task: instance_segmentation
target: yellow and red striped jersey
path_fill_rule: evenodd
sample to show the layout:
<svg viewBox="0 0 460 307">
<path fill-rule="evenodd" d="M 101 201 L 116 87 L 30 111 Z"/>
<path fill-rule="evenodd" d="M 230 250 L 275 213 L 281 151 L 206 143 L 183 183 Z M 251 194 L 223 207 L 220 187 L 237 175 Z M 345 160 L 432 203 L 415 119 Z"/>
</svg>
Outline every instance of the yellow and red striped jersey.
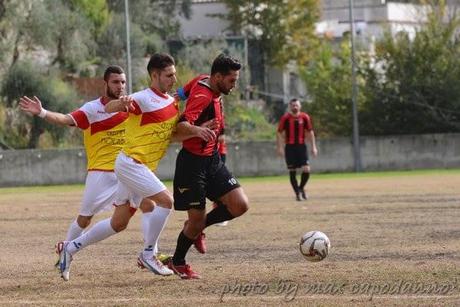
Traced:
<svg viewBox="0 0 460 307">
<path fill-rule="evenodd" d="M 116 158 L 118 154 L 125 142 L 125 123 L 128 116 L 128 112 L 105 113 L 104 106 L 109 100 L 106 96 L 86 103 L 83 106 L 69 114 L 77 127 L 83 130 L 84 138 L 84 143 L 87 159 L 87 170 L 113 171 Z"/>
<path fill-rule="evenodd" d="M 126 122 L 126 143 L 122 150 L 128 156 L 144 164 L 153 171 L 156 169 L 160 160 L 165 154 L 170 142 L 171 136 L 177 123 L 179 110 L 178 103 L 172 96 L 160 92 L 151 88 L 146 89 L 130 95 L 134 100 L 134 109 L 130 111 L 128 119 Z"/>
</svg>

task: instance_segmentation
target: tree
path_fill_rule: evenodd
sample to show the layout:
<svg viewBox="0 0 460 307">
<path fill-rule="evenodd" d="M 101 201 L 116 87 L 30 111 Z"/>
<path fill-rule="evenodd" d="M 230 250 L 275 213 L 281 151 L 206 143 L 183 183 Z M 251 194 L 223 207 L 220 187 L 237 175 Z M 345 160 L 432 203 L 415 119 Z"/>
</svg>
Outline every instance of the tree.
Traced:
<svg viewBox="0 0 460 307">
<path fill-rule="evenodd" d="M 230 12 L 225 16 L 217 15 L 226 19 L 230 22 L 230 31 L 236 35 L 244 35 L 259 42 L 260 48 L 263 52 L 262 56 L 266 64 L 282 67 L 290 61 L 293 61 L 299 64 L 304 64 L 308 62 L 311 53 L 314 49 L 317 43 L 314 33 L 315 27 L 315 23 L 319 17 L 319 1 L 315 0 L 258 0 L 254 1 L 236 0 L 223 0 Z"/>
<path fill-rule="evenodd" d="M 300 68 L 300 75 L 306 85 L 309 96 L 307 103 L 303 108 L 313 117 L 315 128 L 315 132 L 321 135 L 346 136 L 350 136 L 352 131 L 351 106 L 351 66 L 349 37 L 345 36 L 341 42 L 337 45 L 332 45 L 332 42 L 327 39 L 323 39 L 319 47 L 314 53 L 309 64 Z M 361 94 L 358 100 L 362 102 L 364 99 Z"/>
<path fill-rule="evenodd" d="M 16 104 L 19 98 L 25 95 L 32 97 L 36 94 L 42 100 L 43 107 L 58 112 L 66 112 L 72 109 L 77 98 L 76 93 L 66 84 L 56 77 L 48 76 L 43 75 L 43 71 L 37 68 L 37 65 L 33 65 L 29 62 L 23 62 L 19 61 L 12 66 L 6 76 L 1 89 L 2 96 L 5 96 L 6 107 L 12 108 L 16 108 L 11 116 L 15 118 L 22 117 L 22 120 L 16 120 L 14 124 L 7 127 L 11 133 L 4 133 L 4 136 L 10 145 L 16 148 L 20 147 L 37 148 L 40 135 L 47 131 L 51 133 L 56 143 L 64 136 L 66 129 L 50 124 L 36 116 L 32 117 L 27 120 L 23 120 L 26 115 L 20 114 Z"/>
<path fill-rule="evenodd" d="M 416 36 L 412 39 L 405 33 L 400 33 L 393 37 L 389 32 L 377 43 L 375 59 L 365 70 L 366 80 L 366 103 L 360 115 L 361 131 L 366 134 L 396 134 L 419 133 L 460 132 L 460 48 L 459 32 L 460 19 L 455 15 L 449 17 L 445 1 L 439 1 L 437 5 L 431 5 L 426 21 L 416 32 Z"/>
</svg>

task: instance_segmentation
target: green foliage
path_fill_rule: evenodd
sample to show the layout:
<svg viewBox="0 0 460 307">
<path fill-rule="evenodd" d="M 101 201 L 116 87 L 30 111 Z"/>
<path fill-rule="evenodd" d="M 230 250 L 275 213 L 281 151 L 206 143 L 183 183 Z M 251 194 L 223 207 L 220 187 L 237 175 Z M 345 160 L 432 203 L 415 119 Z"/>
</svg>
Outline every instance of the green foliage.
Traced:
<svg viewBox="0 0 460 307">
<path fill-rule="evenodd" d="M 282 67 L 290 61 L 294 61 L 301 64 L 306 63 L 310 57 L 310 54 L 316 44 L 316 38 L 314 34 L 315 24 L 319 17 L 319 0 L 287 0 L 283 1 L 275 0 L 257 0 L 253 1 L 239 0 L 223 0 L 230 12 L 225 17 L 230 23 L 230 30 L 237 35 L 243 34 L 252 39 L 258 40 L 264 53 L 262 55 L 266 63 Z"/>
<path fill-rule="evenodd" d="M 179 32 L 179 23 L 177 19 L 178 14 L 188 18 L 190 15 L 190 8 L 191 0 L 170 0 L 166 1 L 160 0 L 136 0 L 134 1 L 129 1 L 129 10 L 131 22 L 138 25 L 142 31 L 147 36 L 153 34 L 157 35 L 163 39 L 177 37 Z M 107 0 L 109 8 L 114 14 L 124 14 L 124 0 Z"/>
<path fill-rule="evenodd" d="M 233 141 L 245 141 L 268 140 L 275 140 L 275 126 L 269 123 L 261 110 L 253 107 L 248 106 L 242 103 L 239 98 L 242 95 L 237 91 L 233 91 L 230 95 L 224 97 L 225 119 L 226 125 L 225 132 L 229 139 Z"/>
<path fill-rule="evenodd" d="M 401 33 L 394 37 L 387 33 L 383 39 L 377 43 L 375 62 L 370 62 L 365 71 L 367 81 L 366 90 L 367 101 L 362 113 L 360 114 L 361 130 L 364 134 L 396 134 L 419 133 L 460 132 L 460 42 L 458 34 L 460 21 L 458 17 L 452 16 L 448 17 L 444 1 L 440 1 L 437 6 L 431 6 L 431 11 L 428 15 L 428 22 L 416 31 L 415 38 L 411 39 L 407 34 Z"/>
<path fill-rule="evenodd" d="M 276 127 L 272 124 L 269 123 L 263 113 L 258 109 L 249 107 L 242 104 L 237 104 L 229 106 L 226 108 L 230 110 L 226 114 L 226 133 L 231 140 L 248 141 L 275 140 Z"/>
<path fill-rule="evenodd" d="M 183 41 L 184 46 L 179 50 L 177 58 L 177 62 L 184 66 L 186 66 L 196 73 L 210 73 L 211 68 L 211 64 L 216 57 L 221 53 L 228 54 L 237 59 L 243 64 L 244 52 L 242 46 L 238 46 L 224 39 L 214 39 L 212 40 L 203 40 Z"/>
<path fill-rule="evenodd" d="M 108 6 L 106 0 L 72 0 L 72 4 L 75 6 L 76 10 L 81 10 L 86 17 L 94 26 L 94 36 L 97 37 L 102 32 L 109 22 L 110 14 Z"/>
<path fill-rule="evenodd" d="M 309 65 L 304 67 L 300 68 L 300 74 L 306 85 L 309 95 L 309 99 L 308 104 L 303 104 L 303 109 L 311 115 L 314 121 L 315 132 L 320 135 L 329 135 L 340 136 L 351 135 L 351 83 L 351 67 L 349 38 L 345 37 L 339 45 L 333 46 L 330 41 L 324 40 L 315 52 Z M 363 101 L 364 97 L 360 97 L 359 101 Z"/>
<path fill-rule="evenodd" d="M 7 143 L 18 148 L 26 147 L 29 148 L 36 148 L 41 134 L 45 131 L 49 132 L 57 143 L 64 137 L 66 129 L 50 124 L 43 120 L 37 117 L 27 117 L 18 110 L 17 103 L 20 97 L 25 96 L 33 97 L 35 95 L 39 97 L 44 108 L 58 112 L 64 113 L 74 108 L 73 103 L 77 100 L 77 96 L 72 88 L 56 77 L 43 75 L 42 71 L 38 70 L 36 66 L 28 62 L 17 62 L 9 71 L 5 78 L 4 82 L 1 89 L 2 96 L 5 96 L 4 104 L 4 108 L 9 108 L 9 125 L 5 125 L 3 133 Z"/>
</svg>

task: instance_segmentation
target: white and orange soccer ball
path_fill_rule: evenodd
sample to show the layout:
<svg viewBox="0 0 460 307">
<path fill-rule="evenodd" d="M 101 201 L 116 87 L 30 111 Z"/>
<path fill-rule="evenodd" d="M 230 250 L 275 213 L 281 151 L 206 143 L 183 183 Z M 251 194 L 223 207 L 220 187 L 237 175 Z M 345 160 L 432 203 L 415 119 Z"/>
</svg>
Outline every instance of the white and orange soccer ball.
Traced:
<svg viewBox="0 0 460 307">
<path fill-rule="evenodd" d="M 313 262 L 317 262 L 322 260 L 327 257 L 331 246 L 329 238 L 321 231 L 311 231 L 306 233 L 301 237 L 300 242 L 300 251 L 303 256 L 309 261 Z"/>
</svg>

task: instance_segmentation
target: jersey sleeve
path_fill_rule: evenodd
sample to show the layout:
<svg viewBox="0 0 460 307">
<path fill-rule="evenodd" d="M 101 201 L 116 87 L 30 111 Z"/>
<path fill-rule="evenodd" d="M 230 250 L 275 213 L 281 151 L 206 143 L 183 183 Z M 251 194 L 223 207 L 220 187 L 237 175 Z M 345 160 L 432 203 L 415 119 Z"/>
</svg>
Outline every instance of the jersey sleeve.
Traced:
<svg viewBox="0 0 460 307">
<path fill-rule="evenodd" d="M 75 126 L 83 130 L 89 128 L 90 124 L 90 123 L 86 108 L 84 106 L 68 114 L 72 119 L 74 123 L 74 127 Z"/>
<path fill-rule="evenodd" d="M 309 115 L 305 113 L 304 117 L 305 123 L 305 130 L 310 131 L 314 130 L 313 129 L 312 123 L 311 119 Z"/>
<path fill-rule="evenodd" d="M 285 125 L 285 124 L 287 117 L 286 115 L 283 115 L 280 120 L 277 131 L 280 132 L 284 131 Z"/>
<path fill-rule="evenodd" d="M 180 118 L 180 121 L 186 121 L 193 125 L 198 118 L 206 107 L 210 104 L 212 100 L 209 96 L 204 93 L 200 91 L 193 91 L 187 102 L 186 107 L 183 113 Z"/>
<path fill-rule="evenodd" d="M 136 115 L 140 115 L 142 112 L 140 106 L 143 102 L 144 99 L 145 101 L 145 95 L 142 93 L 144 92 L 137 92 L 129 96 L 134 99 L 133 105 L 132 103 L 132 108 L 129 108 L 129 113 L 132 113 Z"/>
</svg>

